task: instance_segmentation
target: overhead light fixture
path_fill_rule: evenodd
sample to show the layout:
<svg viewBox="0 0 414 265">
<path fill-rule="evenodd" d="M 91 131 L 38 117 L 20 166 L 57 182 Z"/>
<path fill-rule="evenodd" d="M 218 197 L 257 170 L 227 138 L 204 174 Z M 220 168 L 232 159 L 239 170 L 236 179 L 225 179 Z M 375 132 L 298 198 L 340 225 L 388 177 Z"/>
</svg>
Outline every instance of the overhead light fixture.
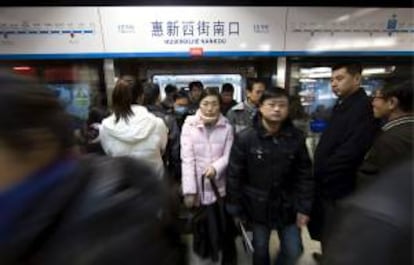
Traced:
<svg viewBox="0 0 414 265">
<path fill-rule="evenodd" d="M 369 69 L 365 69 L 362 71 L 362 75 L 367 75 L 378 74 L 382 74 L 386 73 L 386 69 L 384 68 L 367 68 Z"/>
<path fill-rule="evenodd" d="M 391 66 L 389 67 L 385 67 L 367 68 L 363 69 L 362 74 L 363 75 L 367 75 L 384 74 L 389 74 L 393 72 L 396 68 L 395 66 Z"/>
<path fill-rule="evenodd" d="M 305 75 L 309 74 L 322 73 L 331 73 L 331 68 L 329 67 L 314 67 L 310 68 L 302 68 L 300 69 L 300 73 Z"/>
<path fill-rule="evenodd" d="M 302 78 L 298 80 L 300 81 L 298 82 L 305 83 L 313 83 L 317 81 L 315 79 L 307 78 Z"/>
<path fill-rule="evenodd" d="M 330 78 L 332 74 L 330 73 L 332 72 L 326 72 L 324 73 L 316 73 L 310 74 L 306 77 L 311 78 Z"/>
<path fill-rule="evenodd" d="M 12 68 L 14 69 L 12 70 L 19 71 L 29 71 L 33 68 L 29 66 L 17 66 Z"/>
</svg>

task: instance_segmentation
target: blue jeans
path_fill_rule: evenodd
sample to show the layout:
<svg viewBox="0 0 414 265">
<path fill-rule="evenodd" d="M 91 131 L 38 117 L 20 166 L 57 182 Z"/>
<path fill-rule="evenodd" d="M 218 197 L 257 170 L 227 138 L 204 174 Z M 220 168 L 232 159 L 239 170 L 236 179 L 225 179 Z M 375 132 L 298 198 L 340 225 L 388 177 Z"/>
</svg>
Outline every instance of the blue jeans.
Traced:
<svg viewBox="0 0 414 265">
<path fill-rule="evenodd" d="M 280 230 L 278 230 L 278 234 L 280 241 L 280 249 L 276 260 L 275 265 L 294 265 L 303 252 L 303 249 L 300 229 L 294 224 L 291 225 L 287 226 Z M 253 248 L 254 246 L 253 263 L 255 265 L 270 265 L 269 244 L 270 236 L 272 229 L 265 225 L 259 224 L 255 223 L 257 224 L 253 224 Z"/>
</svg>

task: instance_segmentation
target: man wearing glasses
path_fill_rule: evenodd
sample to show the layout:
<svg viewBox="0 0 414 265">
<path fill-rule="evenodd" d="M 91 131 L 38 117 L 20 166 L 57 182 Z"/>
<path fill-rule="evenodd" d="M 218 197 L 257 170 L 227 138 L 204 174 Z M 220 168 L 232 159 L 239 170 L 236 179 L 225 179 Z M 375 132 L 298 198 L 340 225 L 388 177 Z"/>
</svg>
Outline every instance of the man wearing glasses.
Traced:
<svg viewBox="0 0 414 265">
<path fill-rule="evenodd" d="M 413 159 L 413 134 L 414 126 L 413 103 L 413 89 L 412 82 L 406 81 L 397 85 L 387 86 L 375 92 L 372 101 L 373 112 L 375 117 L 384 120 L 385 124 L 382 127 L 382 131 L 376 139 L 372 147 L 366 156 L 364 161 L 358 172 L 358 188 L 364 187 L 374 182 L 379 174 L 405 160 Z"/>
<path fill-rule="evenodd" d="M 231 151 L 226 180 L 227 190 L 227 210 L 235 217 L 236 225 L 240 226 L 240 221 L 247 221 L 252 225 L 253 237 L 253 265 L 270 265 L 269 248 L 269 240 L 272 229 L 276 229 L 281 243 L 276 262 L 277 265 L 295 265 L 302 252 L 301 228 L 307 225 L 312 202 L 314 182 L 311 172 L 311 163 L 305 143 L 305 138 L 302 132 L 296 128 L 288 117 L 289 113 L 289 98 L 287 92 L 280 88 L 269 88 L 264 91 L 258 102 L 258 113 L 253 120 L 253 126 L 246 129 L 237 134 Z"/>
</svg>

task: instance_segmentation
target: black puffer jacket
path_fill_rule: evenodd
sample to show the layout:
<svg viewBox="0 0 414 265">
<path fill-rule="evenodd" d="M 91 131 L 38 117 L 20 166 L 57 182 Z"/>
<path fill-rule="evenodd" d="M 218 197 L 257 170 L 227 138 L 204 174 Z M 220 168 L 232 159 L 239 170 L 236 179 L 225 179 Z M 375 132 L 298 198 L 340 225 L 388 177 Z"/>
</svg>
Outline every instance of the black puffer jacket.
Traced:
<svg viewBox="0 0 414 265">
<path fill-rule="evenodd" d="M 42 265 L 67 265 L 80 264 L 84 265 L 129 264 L 180 264 L 184 262 L 179 241 L 179 237 L 169 225 L 169 221 L 165 219 L 167 212 L 164 204 L 167 198 L 164 188 L 149 168 L 138 161 L 128 158 L 93 158 L 80 163 L 79 168 L 52 191 L 44 194 L 38 199 L 32 202 L 30 209 L 21 216 L 16 224 L 17 231 L 9 241 L 0 243 L 0 264 L 13 265 L 17 264 Z"/>
<path fill-rule="evenodd" d="M 243 130 L 236 137 L 232 149 L 227 174 L 227 208 L 232 215 L 241 217 L 245 216 L 249 221 L 272 225 L 287 225 L 295 222 L 297 212 L 309 214 L 311 208 L 314 185 L 311 169 L 311 163 L 305 143 L 305 139 L 301 131 L 293 126 L 290 121 L 285 124 L 277 136 L 271 136 L 267 135 L 258 115 L 254 122 L 254 127 Z"/>
<path fill-rule="evenodd" d="M 181 171 L 180 148 L 180 129 L 174 116 L 165 112 L 162 108 L 156 105 L 147 105 L 147 110 L 163 120 L 168 129 L 168 140 L 166 150 L 163 159 L 167 169 L 170 178 L 178 183 L 181 181 Z"/>
</svg>

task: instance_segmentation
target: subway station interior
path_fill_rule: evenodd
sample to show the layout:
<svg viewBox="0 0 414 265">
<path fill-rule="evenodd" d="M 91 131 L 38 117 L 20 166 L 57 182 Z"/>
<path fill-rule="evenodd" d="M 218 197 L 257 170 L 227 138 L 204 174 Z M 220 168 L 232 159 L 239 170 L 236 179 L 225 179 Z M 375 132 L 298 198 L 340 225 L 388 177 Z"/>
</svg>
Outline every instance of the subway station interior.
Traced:
<svg viewBox="0 0 414 265">
<path fill-rule="evenodd" d="M 412 98 L 414 74 L 414 9 L 412 1 L 406 0 L 391 3 L 384 0 L 353 1 L 325 0 L 263 1 L 119 0 L 60 0 L 56 1 L 40 0 L 33 5 L 19 0 L 0 4 L 0 83 L 0 90 L 14 89 L 4 73 L 26 80 L 34 81 L 53 93 L 65 112 L 73 119 L 71 126 L 76 145 L 88 144 L 89 128 L 94 134 L 94 145 L 104 141 L 102 130 L 106 119 L 119 119 L 116 90 L 130 78 L 143 86 L 144 102 L 146 87 L 155 84 L 159 92 L 158 107 L 167 96 L 170 84 L 185 95 L 191 104 L 192 81 L 202 82 L 201 89 L 223 93 L 224 84 L 231 84 L 233 101 L 241 104 L 250 100 L 254 82 L 261 82 L 266 89 L 279 88 L 289 96 L 289 118 L 303 136 L 305 149 L 309 157 L 309 176 L 318 175 L 315 164 L 321 152 L 322 141 L 339 137 L 354 139 L 357 143 L 352 148 L 357 149 L 366 142 L 348 134 L 332 133 L 331 122 L 339 105 L 347 99 L 333 88 L 336 66 L 355 64 L 362 66 L 357 85 L 375 109 L 375 101 L 387 99 L 386 92 L 389 87 L 409 84 Z M 239 233 L 233 238 L 236 246 L 233 261 L 226 261 L 225 246 L 233 244 L 219 241 L 219 258 L 209 259 L 209 252 L 203 258 L 196 246 L 205 243 L 196 233 L 215 234 L 218 230 L 195 231 L 191 223 L 195 216 L 195 207 L 187 209 L 186 188 L 182 183 L 188 170 L 180 165 L 178 179 L 165 181 L 167 190 L 176 197 L 167 199 L 176 211 L 173 218 L 178 227 L 180 242 L 174 241 L 170 249 L 155 226 L 169 210 L 149 211 L 146 207 L 159 207 L 155 194 L 162 189 L 146 187 L 152 192 L 121 193 L 111 202 L 115 205 L 126 200 L 129 204 L 119 209 L 100 204 L 101 196 L 115 180 L 91 190 L 99 194 L 80 207 L 79 215 L 72 216 L 72 203 L 64 206 L 71 211 L 54 213 L 52 226 L 42 227 L 42 215 L 27 220 L 20 232 L 11 232 L 18 214 L 19 203 L 8 200 L 14 189 L 9 192 L 7 159 L 3 158 L 3 138 L 10 134 L 7 127 L 19 124 L 19 120 L 2 123 L 0 114 L 0 173 L 0 205 L 0 264 L 57 264 L 90 265 L 95 264 L 252 265 L 360 265 L 364 264 L 397 265 L 412 264 L 413 214 L 412 155 L 414 130 L 402 146 L 387 146 L 384 141 L 382 148 L 401 150 L 411 144 L 411 167 L 409 185 L 393 183 L 382 194 L 369 193 L 368 198 L 357 205 L 358 196 L 353 196 L 356 190 L 324 207 L 329 210 L 355 206 L 360 216 L 348 219 L 335 211 L 334 225 L 323 231 L 333 233 L 335 242 L 314 239 L 309 230 L 309 219 L 298 229 L 302 247 L 295 261 L 280 258 L 295 240 L 281 233 L 284 229 L 272 225 L 269 246 L 270 260 L 260 259 L 260 253 L 250 245 L 259 246 L 260 236 L 254 236 L 253 221 L 246 221 L 246 231 L 237 227 Z M 287 170 L 297 172 L 302 165 L 291 149 L 281 151 L 282 155 L 267 167 L 263 164 L 270 152 L 264 147 L 244 147 L 257 141 L 249 139 L 240 150 L 234 147 L 247 133 L 232 131 L 231 137 L 232 147 L 223 163 L 230 163 L 237 152 L 245 151 L 243 174 L 257 172 L 276 175 Z M 212 167 L 219 185 L 218 170 L 214 161 L 209 162 L 212 166 L 198 172 L 199 163 L 205 163 L 202 155 L 211 153 L 211 146 L 202 146 L 204 134 L 180 134 L 192 119 L 187 118 L 178 132 L 178 151 L 171 151 L 180 164 L 190 159 L 182 153 L 189 150 L 194 154 L 201 148 L 202 160 L 191 163 L 196 186 L 201 180 L 204 197 L 205 174 Z M 221 192 L 221 200 L 212 199 L 226 218 L 243 223 L 237 215 L 233 215 L 227 186 L 206 185 L 214 198 Z M 125 212 L 137 209 L 154 216 L 155 221 L 138 223 L 139 229 L 123 230 L 118 227 L 131 225 Z M 351 155 L 347 161 L 345 152 L 338 143 L 328 148 L 335 149 L 321 164 L 326 166 L 330 156 L 340 154 L 338 160 L 348 162 L 359 156 L 359 167 L 374 150 L 371 146 L 361 154 Z M 131 151 L 118 153 L 102 143 L 103 157 L 133 156 Z M 92 109 L 106 112 L 105 120 L 89 124 Z M 30 191 L 24 202 L 28 205 L 31 197 L 41 187 L 32 183 L 34 189 L 21 187 L 16 193 Z M 0 92 L 0 100 L 5 112 L 7 103 L 12 109 L 18 101 L 1 101 L 10 94 Z M 88 148 L 81 146 L 74 157 L 80 161 L 89 154 Z M 262 118 L 265 99 L 255 106 L 256 119 Z M 16 244 L 21 240 L 43 229 L 30 244 Z M 316 195 L 326 183 L 315 178 L 313 191 Z M 138 203 L 128 196 L 145 196 L 156 201 L 153 206 L 144 198 Z M 381 134 L 385 132 L 391 119 L 379 121 Z M 387 223 L 377 227 L 362 218 L 367 217 Z M 222 169 L 224 178 L 237 167 L 225 165 Z M 128 186 L 136 182 L 129 180 L 115 188 L 118 193 Z M 365 122 L 363 114 L 354 112 L 356 124 Z M 284 143 L 276 133 L 272 142 L 280 148 Z M 138 175 L 132 166 L 121 171 L 132 176 Z M 206 131 L 207 143 L 215 133 L 209 125 Z M 192 148 L 181 141 L 192 137 L 196 139 Z M 413 125 L 412 108 L 403 115 Z M 184 259 L 177 258 L 180 244 L 184 246 Z M 345 167 L 332 167 L 349 175 L 354 174 Z M 294 194 L 294 207 L 300 208 L 299 195 Z M 231 124 L 228 112 L 221 115 L 226 124 Z M 171 164 L 161 153 L 166 172 Z M 41 209 L 48 213 L 58 204 L 52 204 Z M 178 105 L 173 105 L 163 115 L 174 113 Z M 272 217 L 273 205 L 269 203 L 266 212 Z M 200 106 L 195 115 L 205 118 Z M 37 127 L 37 117 L 27 122 Z M 336 130 L 346 130 L 346 120 Z M 172 128 L 165 126 L 170 141 Z M 91 211 L 94 215 L 90 222 L 86 217 Z M 58 238 L 66 232 L 75 236 Z M 282 168 L 286 159 L 290 163 L 287 169 Z M 294 173 L 285 175 L 296 182 Z M 202 204 L 209 199 L 201 197 L 198 202 Z M 61 223 L 71 229 L 61 231 Z M 390 101 L 386 108 L 391 109 L 395 101 Z M 255 184 L 254 176 L 246 186 Z M 371 211 L 361 212 L 367 204 Z M 385 212 L 392 208 L 392 218 Z M 405 174 L 396 172 L 389 178 Z M 9 111 L 17 116 L 24 112 Z M 201 196 L 198 185 L 195 196 Z M 377 216 L 374 205 L 380 205 Z M 334 229 L 341 226 L 349 232 Z M 373 144 L 379 134 L 372 135 Z M 80 223 L 85 216 L 88 224 Z M 123 145 L 133 140 L 121 140 Z M 137 240 L 148 235 L 149 240 Z M 139 99 L 132 104 L 142 105 Z M 139 185 L 153 185 L 149 181 Z M 225 229 L 217 237 L 224 237 Z M 223 132 L 216 137 L 225 138 Z M 170 148 L 169 142 L 162 148 Z M 138 250 L 129 247 L 136 244 Z M 28 145 L 27 150 L 36 146 Z"/>
</svg>

